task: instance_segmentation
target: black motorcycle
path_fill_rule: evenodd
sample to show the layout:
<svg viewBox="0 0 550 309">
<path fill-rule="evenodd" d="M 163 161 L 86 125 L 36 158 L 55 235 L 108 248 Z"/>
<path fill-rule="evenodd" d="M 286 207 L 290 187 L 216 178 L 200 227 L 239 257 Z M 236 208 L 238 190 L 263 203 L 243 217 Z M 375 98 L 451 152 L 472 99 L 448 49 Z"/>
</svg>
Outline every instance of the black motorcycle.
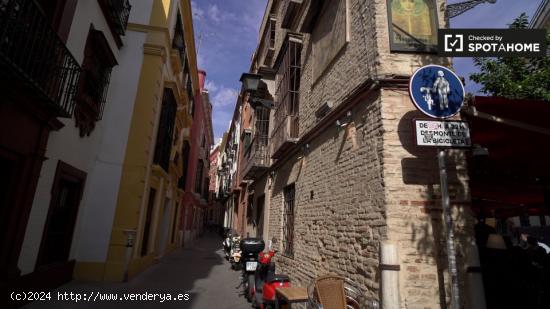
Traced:
<svg viewBox="0 0 550 309">
<path fill-rule="evenodd" d="M 242 240 L 241 239 L 240 248 L 242 252 L 241 258 L 242 272 L 242 282 L 244 294 L 248 301 L 252 301 L 254 296 L 255 282 L 255 273 L 258 266 L 258 259 L 259 253 L 263 251 L 265 247 L 264 241 L 260 238 L 246 238 Z"/>
</svg>

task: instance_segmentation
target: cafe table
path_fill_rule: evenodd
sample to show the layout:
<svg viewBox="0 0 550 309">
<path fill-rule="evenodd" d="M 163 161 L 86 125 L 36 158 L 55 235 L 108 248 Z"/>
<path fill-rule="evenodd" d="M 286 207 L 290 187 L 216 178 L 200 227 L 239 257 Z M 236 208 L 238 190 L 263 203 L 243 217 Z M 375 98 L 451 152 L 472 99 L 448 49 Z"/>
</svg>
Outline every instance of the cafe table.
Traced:
<svg viewBox="0 0 550 309">
<path fill-rule="evenodd" d="M 281 303 L 290 305 L 289 307 L 294 303 L 307 303 L 309 298 L 308 297 L 307 289 L 304 287 L 281 287 L 276 289 L 275 306 L 276 309 L 280 308 Z"/>
</svg>

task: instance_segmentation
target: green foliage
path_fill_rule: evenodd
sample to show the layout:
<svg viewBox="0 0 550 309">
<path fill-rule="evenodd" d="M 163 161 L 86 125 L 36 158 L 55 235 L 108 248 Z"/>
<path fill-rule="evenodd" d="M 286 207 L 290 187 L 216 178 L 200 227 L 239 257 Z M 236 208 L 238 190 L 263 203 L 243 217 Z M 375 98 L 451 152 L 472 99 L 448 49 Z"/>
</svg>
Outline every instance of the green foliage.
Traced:
<svg viewBox="0 0 550 309">
<path fill-rule="evenodd" d="M 470 75 L 470 79 L 482 85 L 481 91 L 486 94 L 493 96 L 500 96 L 513 99 L 529 99 L 550 101 L 550 57 L 531 58 L 513 57 L 504 57 L 500 58 L 474 58 L 474 65 L 481 71 Z M 508 26 L 512 29 L 523 29 L 528 28 L 529 21 L 526 14 L 524 12 Z M 550 45 L 550 34 L 546 39 Z"/>
</svg>

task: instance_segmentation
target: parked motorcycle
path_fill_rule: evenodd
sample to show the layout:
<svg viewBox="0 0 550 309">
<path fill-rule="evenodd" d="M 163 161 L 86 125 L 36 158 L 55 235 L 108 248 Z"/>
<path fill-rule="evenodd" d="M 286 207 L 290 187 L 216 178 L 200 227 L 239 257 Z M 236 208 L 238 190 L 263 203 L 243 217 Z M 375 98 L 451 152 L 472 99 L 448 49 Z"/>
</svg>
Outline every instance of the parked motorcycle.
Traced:
<svg viewBox="0 0 550 309">
<path fill-rule="evenodd" d="M 231 246 L 232 238 L 233 234 L 231 230 L 227 230 L 226 232 L 225 230 L 225 238 L 223 242 L 222 243 L 226 259 L 229 260 L 230 256 Z"/>
<path fill-rule="evenodd" d="M 267 252 L 263 252 L 259 254 L 259 265 L 256 270 L 255 275 L 255 285 L 252 292 L 253 306 L 262 309 L 275 306 L 274 305 L 276 294 L 276 288 L 290 286 L 290 280 L 288 276 L 284 274 L 275 274 L 275 264 L 271 261 L 277 251 L 274 248 L 274 241 L 269 241 L 268 250 Z"/>
<path fill-rule="evenodd" d="M 240 243 L 241 237 L 239 236 L 234 236 L 232 239 L 232 247 L 230 253 L 230 260 L 232 269 L 236 270 L 240 270 L 241 268 L 241 259 L 242 251 L 240 247 Z"/>
<path fill-rule="evenodd" d="M 242 257 L 241 261 L 242 269 L 242 283 L 244 294 L 248 301 L 252 301 L 254 296 L 255 282 L 255 276 L 256 270 L 258 266 L 258 257 L 259 253 L 263 251 L 265 247 L 264 241 L 260 238 L 246 238 L 241 241 L 240 245 L 242 252 Z"/>
</svg>

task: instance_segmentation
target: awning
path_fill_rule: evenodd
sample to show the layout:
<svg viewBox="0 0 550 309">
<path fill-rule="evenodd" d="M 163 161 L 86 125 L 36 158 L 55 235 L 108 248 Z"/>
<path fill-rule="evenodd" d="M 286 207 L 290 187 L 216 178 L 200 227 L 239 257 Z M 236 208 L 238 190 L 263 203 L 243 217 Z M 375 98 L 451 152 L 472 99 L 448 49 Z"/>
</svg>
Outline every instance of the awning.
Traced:
<svg viewBox="0 0 550 309">
<path fill-rule="evenodd" d="M 463 115 L 470 123 L 472 143 L 488 149 L 489 157 L 469 157 L 470 186 L 474 211 L 482 211 L 490 215 L 497 209 L 508 216 L 521 214 L 527 212 L 532 215 L 537 215 L 545 212 L 545 195 L 550 185 L 550 103 L 542 101 L 518 100 L 512 100 L 495 97 L 475 97 L 473 104 L 475 110 L 471 110 Z"/>
</svg>

